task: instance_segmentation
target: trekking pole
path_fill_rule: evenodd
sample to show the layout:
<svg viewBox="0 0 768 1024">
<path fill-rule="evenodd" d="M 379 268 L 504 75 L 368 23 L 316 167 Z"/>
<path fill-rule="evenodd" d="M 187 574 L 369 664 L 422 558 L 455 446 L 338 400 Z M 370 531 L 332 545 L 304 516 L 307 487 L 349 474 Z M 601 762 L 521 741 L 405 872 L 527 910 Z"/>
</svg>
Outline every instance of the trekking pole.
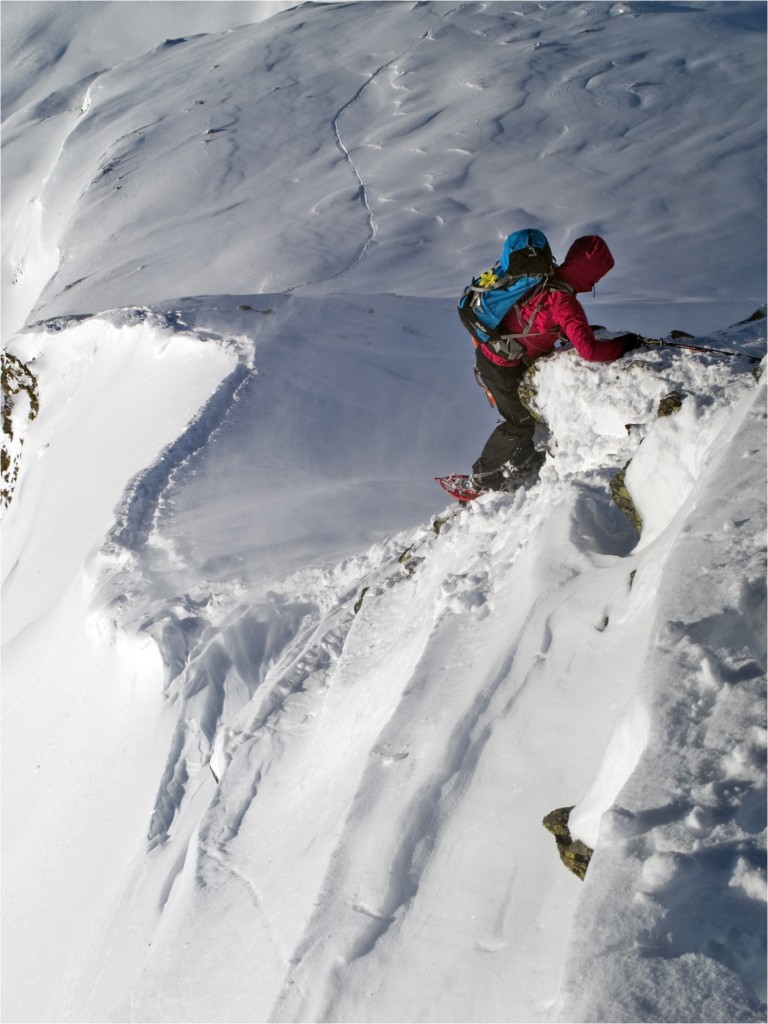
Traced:
<svg viewBox="0 0 768 1024">
<path fill-rule="evenodd" d="M 671 342 L 660 339 L 638 336 L 643 345 L 651 347 L 666 347 L 683 349 L 726 357 L 742 357 L 753 363 L 760 363 L 763 357 L 752 356 L 748 354 L 724 350 L 678 342 Z"/>
</svg>

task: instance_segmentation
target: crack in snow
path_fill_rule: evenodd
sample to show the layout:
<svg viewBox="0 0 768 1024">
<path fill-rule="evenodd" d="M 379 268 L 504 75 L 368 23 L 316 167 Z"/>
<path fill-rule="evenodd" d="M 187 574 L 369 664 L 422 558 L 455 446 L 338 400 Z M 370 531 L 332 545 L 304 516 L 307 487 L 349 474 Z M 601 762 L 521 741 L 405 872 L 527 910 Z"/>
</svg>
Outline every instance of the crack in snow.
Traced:
<svg viewBox="0 0 768 1024">
<path fill-rule="evenodd" d="M 360 86 L 350 99 L 340 107 L 333 119 L 332 126 L 335 142 L 352 172 L 358 184 L 358 196 L 366 213 L 368 234 L 356 255 L 347 266 L 328 279 L 332 280 L 345 275 L 364 259 L 369 247 L 378 235 L 378 227 L 368 187 L 362 171 L 342 137 L 340 124 L 344 114 L 358 102 L 365 91 L 383 72 L 414 51 L 427 39 L 432 37 L 433 27 L 426 31 L 414 42 L 394 57 L 377 68 Z M 441 16 L 441 21 L 446 20 L 453 12 L 467 5 L 463 4 L 451 9 Z"/>
</svg>

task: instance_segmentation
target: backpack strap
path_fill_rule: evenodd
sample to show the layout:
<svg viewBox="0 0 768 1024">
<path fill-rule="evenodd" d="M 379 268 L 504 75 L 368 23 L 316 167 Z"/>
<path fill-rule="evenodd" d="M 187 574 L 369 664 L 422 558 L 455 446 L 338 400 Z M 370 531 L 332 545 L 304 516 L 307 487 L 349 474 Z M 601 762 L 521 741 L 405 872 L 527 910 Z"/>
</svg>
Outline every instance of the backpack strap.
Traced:
<svg viewBox="0 0 768 1024">
<path fill-rule="evenodd" d="M 482 344 L 496 354 L 513 362 L 519 361 L 527 355 L 527 349 L 516 339 L 524 337 L 521 335 L 514 335 L 506 334 L 502 335 L 494 330 L 488 340 L 482 342 Z"/>
<path fill-rule="evenodd" d="M 530 333 L 534 321 L 549 291 L 559 291 L 575 295 L 574 289 L 566 283 L 553 277 L 546 278 L 525 295 L 512 307 L 517 314 L 519 320 L 523 322 L 521 307 L 537 296 L 538 301 L 524 325 L 522 333 L 502 333 L 496 330 L 490 332 L 489 340 L 482 343 L 496 354 L 514 361 L 527 357 L 527 350 L 523 343 Z"/>
<path fill-rule="evenodd" d="M 575 295 L 577 291 L 572 286 L 561 280 L 553 276 L 548 283 L 548 287 L 552 290 L 554 290 Z"/>
<path fill-rule="evenodd" d="M 529 302 L 533 298 L 539 295 L 539 300 L 524 328 L 522 333 L 502 333 L 498 331 L 494 331 L 490 339 L 483 343 L 496 354 L 514 361 L 524 358 L 527 354 L 527 350 L 522 342 L 527 338 L 536 315 L 541 307 L 548 290 L 549 282 L 547 277 L 511 307 L 518 313 L 518 319 L 522 319 L 520 309 L 523 303 Z"/>
<path fill-rule="evenodd" d="M 503 289 L 510 285 L 520 277 L 525 275 L 507 273 L 503 271 L 498 263 L 491 271 L 472 281 L 466 290 L 471 292 L 482 293 Z M 481 283 L 484 277 L 492 277 L 492 283 L 485 285 Z"/>
</svg>

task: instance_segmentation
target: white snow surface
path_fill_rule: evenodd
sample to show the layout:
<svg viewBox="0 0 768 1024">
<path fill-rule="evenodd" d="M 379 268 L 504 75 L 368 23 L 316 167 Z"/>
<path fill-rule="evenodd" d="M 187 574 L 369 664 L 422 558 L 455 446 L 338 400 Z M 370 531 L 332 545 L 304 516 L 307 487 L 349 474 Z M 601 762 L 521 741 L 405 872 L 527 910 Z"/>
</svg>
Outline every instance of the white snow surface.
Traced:
<svg viewBox="0 0 768 1024">
<path fill-rule="evenodd" d="M 21 470 L 3 528 L 2 1015 L 3 1021 L 765 1021 L 766 883 L 765 319 L 745 319 L 765 301 L 765 5 L 752 2 L 487 3 L 27 2 L 3 1 L 3 346 L 38 378 L 40 414 L 18 395 L 9 413 Z M 587 364 L 566 347 L 539 364 L 534 381 L 547 460 L 534 489 L 483 496 L 464 511 L 447 503 L 433 476 L 468 469 L 496 420 L 471 376 L 472 348 L 453 307 L 468 278 L 494 263 L 504 235 L 525 225 L 544 229 L 560 257 L 577 235 L 598 231 L 609 241 L 617 266 L 585 303 L 594 322 L 667 339 L 609 364 Z M 565 870 L 541 818 L 571 805 L 570 831 L 595 850 L 583 883 Z M 621 470 L 644 524 L 640 535 L 611 500 L 610 480 Z M 659 402 L 674 392 L 682 406 L 660 418 Z"/>
</svg>

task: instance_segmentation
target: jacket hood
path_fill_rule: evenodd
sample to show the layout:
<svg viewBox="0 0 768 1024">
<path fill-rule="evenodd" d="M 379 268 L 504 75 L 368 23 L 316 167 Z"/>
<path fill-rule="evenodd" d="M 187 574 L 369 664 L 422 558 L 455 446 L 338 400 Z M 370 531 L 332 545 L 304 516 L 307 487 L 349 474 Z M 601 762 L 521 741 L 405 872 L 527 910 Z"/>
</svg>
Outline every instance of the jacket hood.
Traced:
<svg viewBox="0 0 768 1024">
<path fill-rule="evenodd" d="M 614 259 L 605 241 L 599 236 L 591 235 L 578 238 L 571 246 L 562 265 L 558 268 L 557 277 L 574 289 L 576 293 L 588 292 L 614 267 Z"/>
</svg>

